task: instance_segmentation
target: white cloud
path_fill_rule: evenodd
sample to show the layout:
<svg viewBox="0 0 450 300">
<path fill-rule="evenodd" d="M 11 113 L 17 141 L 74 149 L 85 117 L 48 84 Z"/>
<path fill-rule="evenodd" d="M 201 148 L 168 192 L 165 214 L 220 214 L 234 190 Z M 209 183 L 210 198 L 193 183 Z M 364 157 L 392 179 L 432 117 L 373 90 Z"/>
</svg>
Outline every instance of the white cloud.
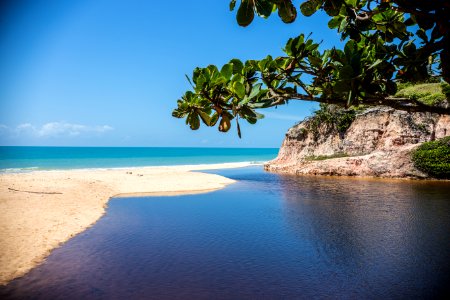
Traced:
<svg viewBox="0 0 450 300">
<path fill-rule="evenodd" d="M 75 124 L 64 122 L 49 122 L 39 127 L 29 123 L 24 123 L 19 125 L 12 129 L 5 125 L 0 125 L 0 131 L 13 133 L 17 135 L 29 134 L 38 137 L 54 137 L 67 136 L 71 137 L 90 134 L 102 134 L 109 131 L 113 130 L 114 128 L 108 125 L 102 125 L 92 126 L 79 124 Z"/>
<path fill-rule="evenodd" d="M 45 123 L 42 127 L 35 130 L 37 135 L 42 137 L 51 136 L 59 136 L 64 135 L 73 136 L 77 136 L 84 133 L 103 133 L 114 129 L 110 125 L 95 126 L 90 126 L 77 124 L 73 124 L 64 122 L 52 122 L 50 123 Z"/>
<path fill-rule="evenodd" d="M 15 129 L 16 132 L 19 133 L 29 131 L 35 131 L 36 129 L 32 124 L 28 123 L 26 123 L 18 125 Z"/>
</svg>

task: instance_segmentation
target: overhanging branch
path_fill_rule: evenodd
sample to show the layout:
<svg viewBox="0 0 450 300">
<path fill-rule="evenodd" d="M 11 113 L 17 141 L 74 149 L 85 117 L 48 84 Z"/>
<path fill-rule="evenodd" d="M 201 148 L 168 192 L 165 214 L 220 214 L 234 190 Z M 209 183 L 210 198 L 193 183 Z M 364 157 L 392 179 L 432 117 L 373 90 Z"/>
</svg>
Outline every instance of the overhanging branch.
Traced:
<svg viewBox="0 0 450 300">
<path fill-rule="evenodd" d="M 417 100 L 408 98 L 403 98 L 387 97 L 385 98 L 366 98 L 360 101 L 359 104 L 371 106 L 387 106 L 399 110 L 411 112 L 428 112 L 433 113 L 450 115 L 450 107 L 432 106 L 427 105 Z M 276 96 L 268 99 L 269 100 L 274 100 L 271 106 L 275 106 L 283 104 L 288 100 L 295 100 L 315 102 L 327 104 L 332 104 L 344 107 L 346 106 L 346 102 L 340 99 L 312 97 L 312 96 L 300 94 L 276 94 Z"/>
</svg>

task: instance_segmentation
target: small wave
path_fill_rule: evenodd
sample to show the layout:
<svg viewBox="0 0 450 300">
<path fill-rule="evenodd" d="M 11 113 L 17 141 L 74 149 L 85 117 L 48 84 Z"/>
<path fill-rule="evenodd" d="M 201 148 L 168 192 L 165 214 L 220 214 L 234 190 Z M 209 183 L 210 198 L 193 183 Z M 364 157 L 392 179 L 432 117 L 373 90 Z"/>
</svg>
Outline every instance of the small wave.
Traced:
<svg viewBox="0 0 450 300">
<path fill-rule="evenodd" d="M 262 161 L 250 161 L 249 163 L 252 165 L 262 165 L 266 164 L 269 160 L 264 160 Z"/>
<path fill-rule="evenodd" d="M 23 168 L 6 168 L 0 169 L 0 173 L 20 173 L 29 172 L 41 169 L 38 167 L 25 167 Z"/>
</svg>

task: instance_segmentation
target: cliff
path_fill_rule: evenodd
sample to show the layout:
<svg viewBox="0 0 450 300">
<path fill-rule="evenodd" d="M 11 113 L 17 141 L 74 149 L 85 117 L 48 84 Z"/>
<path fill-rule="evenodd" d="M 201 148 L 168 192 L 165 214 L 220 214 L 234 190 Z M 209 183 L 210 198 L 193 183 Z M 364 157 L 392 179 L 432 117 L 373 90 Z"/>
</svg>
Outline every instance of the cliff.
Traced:
<svg viewBox="0 0 450 300">
<path fill-rule="evenodd" d="M 348 129 L 340 131 L 326 122 L 317 122 L 317 116 L 309 118 L 289 129 L 281 147 L 277 158 L 267 163 L 264 169 L 271 171 L 295 174 L 365 176 L 395 178 L 428 178 L 426 174 L 416 169 L 411 161 L 411 152 L 422 143 L 450 135 L 450 116 L 425 113 L 410 113 L 385 107 L 375 107 L 356 114 Z M 311 124 L 318 124 L 314 128 Z"/>
</svg>

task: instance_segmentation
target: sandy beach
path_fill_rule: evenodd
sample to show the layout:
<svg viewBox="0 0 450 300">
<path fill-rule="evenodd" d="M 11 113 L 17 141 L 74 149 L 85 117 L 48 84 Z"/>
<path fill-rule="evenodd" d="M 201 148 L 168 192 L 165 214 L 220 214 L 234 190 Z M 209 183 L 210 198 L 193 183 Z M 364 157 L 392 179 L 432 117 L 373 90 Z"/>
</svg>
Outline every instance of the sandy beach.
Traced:
<svg viewBox="0 0 450 300">
<path fill-rule="evenodd" d="M 248 163 L 227 163 L 229 164 L 133 168 L 107 169 L 94 169 L 51 171 L 38 171 L 26 173 L 8 173 L 0 174 L 0 284 L 4 285 L 13 279 L 22 276 L 34 267 L 43 262 L 52 250 L 92 225 L 105 213 L 105 209 L 110 198 L 122 195 L 167 195 L 197 193 L 206 192 L 222 188 L 235 181 L 221 176 L 192 171 L 211 169 L 244 167 Z"/>
</svg>

